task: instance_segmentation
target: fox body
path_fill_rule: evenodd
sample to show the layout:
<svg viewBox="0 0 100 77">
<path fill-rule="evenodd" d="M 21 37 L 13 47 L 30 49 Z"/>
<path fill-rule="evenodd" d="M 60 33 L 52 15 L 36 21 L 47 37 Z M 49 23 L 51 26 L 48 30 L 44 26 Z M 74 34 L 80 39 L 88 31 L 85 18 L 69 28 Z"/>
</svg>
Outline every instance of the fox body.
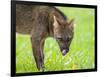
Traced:
<svg viewBox="0 0 100 77">
<path fill-rule="evenodd" d="M 66 17 L 61 11 L 54 7 L 49 6 L 35 5 L 31 5 L 17 4 L 16 7 L 16 32 L 23 34 L 28 34 L 32 37 L 30 37 L 32 45 L 33 53 L 38 70 L 42 69 L 43 71 L 44 65 L 44 57 L 43 48 L 45 40 L 48 36 L 54 37 L 57 41 L 61 50 L 62 54 L 63 55 L 64 55 L 69 51 L 69 47 L 73 37 L 73 27 L 74 23 L 73 25 L 74 20 L 73 19 L 69 21 L 68 20 Z"/>
</svg>

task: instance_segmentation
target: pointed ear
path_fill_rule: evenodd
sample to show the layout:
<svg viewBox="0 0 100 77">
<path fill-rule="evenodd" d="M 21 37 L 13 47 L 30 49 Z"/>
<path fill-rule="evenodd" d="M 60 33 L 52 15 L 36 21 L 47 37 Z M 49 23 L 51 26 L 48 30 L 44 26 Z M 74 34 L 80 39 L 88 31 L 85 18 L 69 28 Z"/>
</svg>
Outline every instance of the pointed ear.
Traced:
<svg viewBox="0 0 100 77">
<path fill-rule="evenodd" d="M 54 23 L 53 21 L 53 29 L 54 37 L 56 35 L 60 35 L 58 34 L 59 32 L 59 28 L 60 30 L 59 26 L 60 27 L 58 22 L 60 21 L 57 21 L 57 20 L 56 16 L 53 16 L 54 21 L 53 19 Z"/>
<path fill-rule="evenodd" d="M 73 29 L 75 25 L 74 21 L 75 23 L 75 19 L 73 19 L 68 22 L 68 26 L 72 29 Z"/>
<path fill-rule="evenodd" d="M 59 24 L 55 15 L 53 17 L 54 21 L 53 24 L 54 28 L 58 28 L 59 26 Z"/>
</svg>

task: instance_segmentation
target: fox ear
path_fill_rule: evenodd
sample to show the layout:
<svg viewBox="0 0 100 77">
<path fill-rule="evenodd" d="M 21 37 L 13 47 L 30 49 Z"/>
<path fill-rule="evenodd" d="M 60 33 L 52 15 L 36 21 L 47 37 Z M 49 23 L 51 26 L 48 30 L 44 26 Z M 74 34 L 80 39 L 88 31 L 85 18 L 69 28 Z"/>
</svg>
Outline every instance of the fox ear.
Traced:
<svg viewBox="0 0 100 77">
<path fill-rule="evenodd" d="M 75 23 L 75 19 L 70 20 L 67 24 L 71 29 L 73 29 L 75 25 L 74 21 Z"/>
<path fill-rule="evenodd" d="M 53 24 L 54 28 L 58 28 L 59 26 L 59 24 L 55 15 L 53 17 L 54 21 L 53 19 Z"/>
<path fill-rule="evenodd" d="M 60 25 L 59 26 L 59 21 L 58 21 L 56 16 L 53 16 L 53 20 L 54 18 L 53 23 L 53 30 L 54 36 L 57 35 L 59 35 Z"/>
</svg>

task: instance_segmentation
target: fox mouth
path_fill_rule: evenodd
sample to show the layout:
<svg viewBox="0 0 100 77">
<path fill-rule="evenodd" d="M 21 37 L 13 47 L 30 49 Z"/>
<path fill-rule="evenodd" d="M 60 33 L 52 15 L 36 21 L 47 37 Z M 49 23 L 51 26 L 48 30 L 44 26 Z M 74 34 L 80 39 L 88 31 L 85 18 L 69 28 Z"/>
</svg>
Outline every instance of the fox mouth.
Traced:
<svg viewBox="0 0 100 77">
<path fill-rule="evenodd" d="M 70 49 L 63 49 L 62 51 L 62 55 L 65 56 L 69 50 Z"/>
</svg>

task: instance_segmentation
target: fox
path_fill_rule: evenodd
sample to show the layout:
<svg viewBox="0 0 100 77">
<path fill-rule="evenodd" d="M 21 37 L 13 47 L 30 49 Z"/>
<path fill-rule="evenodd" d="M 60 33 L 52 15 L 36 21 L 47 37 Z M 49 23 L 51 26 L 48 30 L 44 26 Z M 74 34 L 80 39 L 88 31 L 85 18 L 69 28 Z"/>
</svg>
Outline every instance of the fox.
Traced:
<svg viewBox="0 0 100 77">
<path fill-rule="evenodd" d="M 72 41 L 74 34 L 74 18 L 69 20 L 68 19 L 66 15 L 56 7 L 54 6 L 38 5 L 34 5 L 20 4 L 16 4 L 16 32 L 24 35 L 25 34 L 31 35 L 30 36 L 30 38 L 32 46 L 32 50 L 33 54 L 36 64 L 37 69 L 39 70 L 43 70 L 45 69 L 44 62 L 44 54 L 43 49 L 45 41 L 45 40 L 47 37 L 51 37 L 55 38 L 58 43 L 59 46 L 63 57 L 64 56 L 69 52 L 70 45 Z"/>
</svg>

